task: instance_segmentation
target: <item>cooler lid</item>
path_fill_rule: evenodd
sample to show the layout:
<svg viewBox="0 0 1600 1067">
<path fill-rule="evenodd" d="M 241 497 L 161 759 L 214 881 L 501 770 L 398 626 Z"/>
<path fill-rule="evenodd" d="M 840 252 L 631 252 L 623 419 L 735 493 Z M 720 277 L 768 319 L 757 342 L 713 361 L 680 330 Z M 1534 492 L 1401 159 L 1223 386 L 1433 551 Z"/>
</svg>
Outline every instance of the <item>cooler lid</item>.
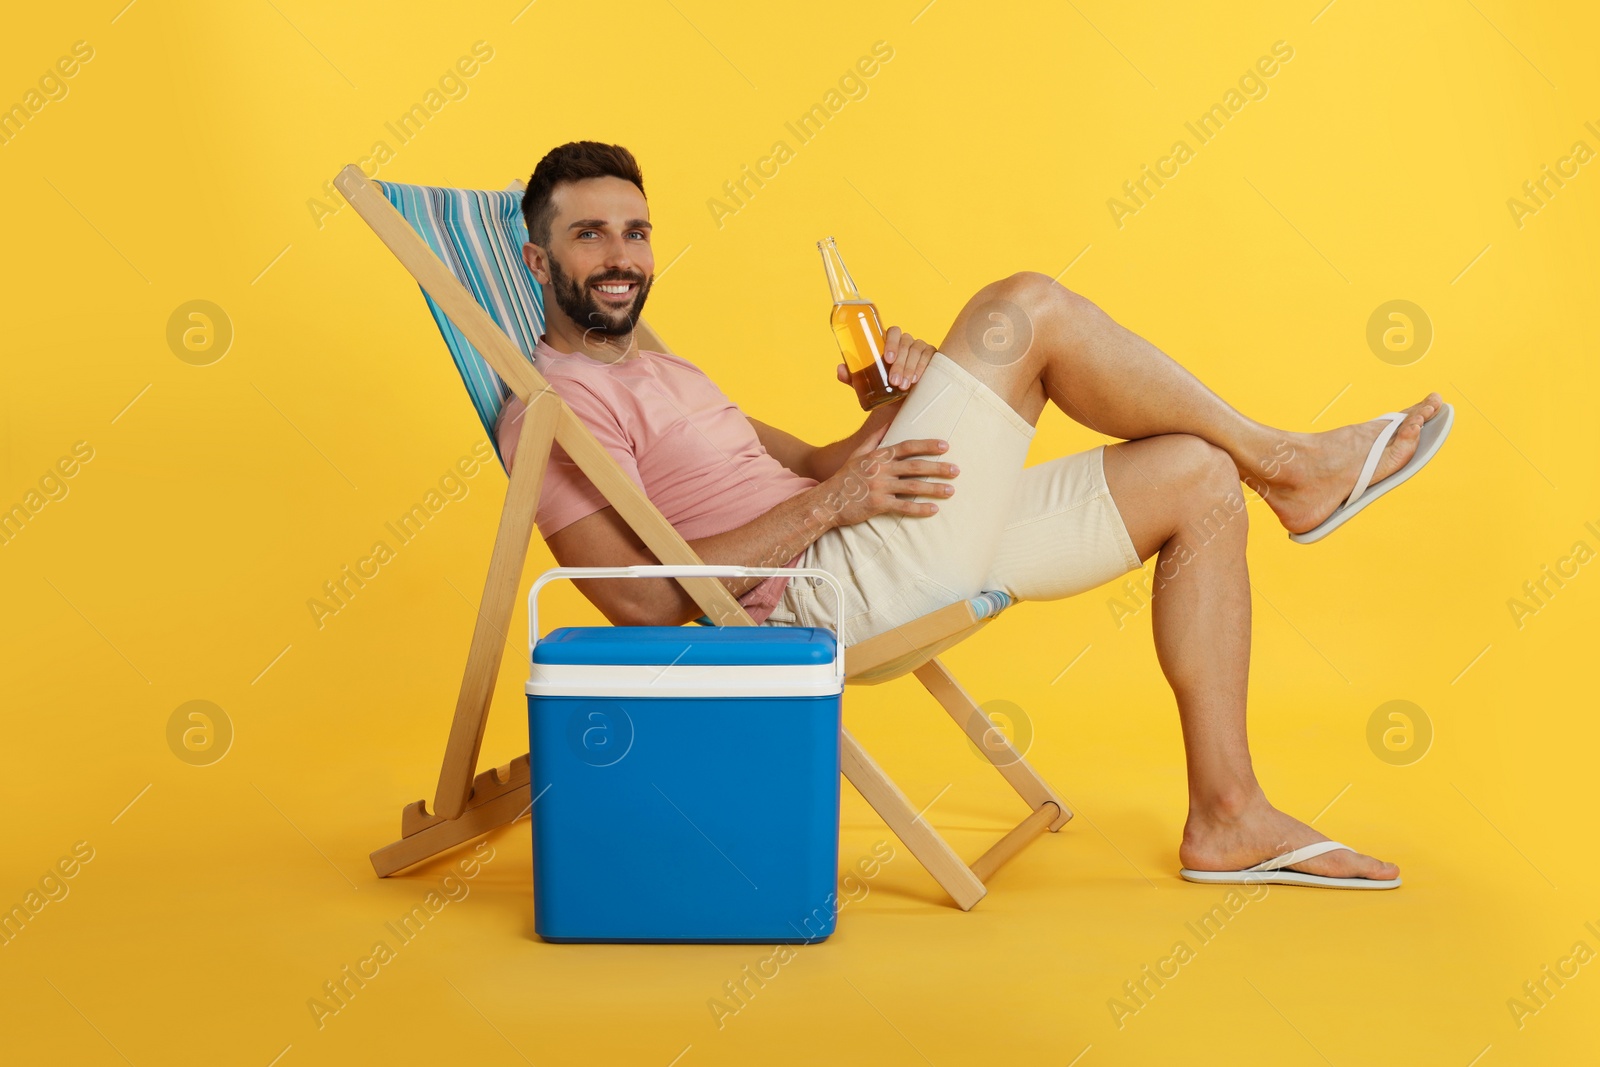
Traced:
<svg viewBox="0 0 1600 1067">
<path fill-rule="evenodd" d="M 832 664 L 836 655 L 835 635 L 826 628 L 749 626 L 713 627 L 626 626 L 622 627 L 559 627 L 536 642 L 532 661 L 537 664 L 719 666 Z"/>
</svg>

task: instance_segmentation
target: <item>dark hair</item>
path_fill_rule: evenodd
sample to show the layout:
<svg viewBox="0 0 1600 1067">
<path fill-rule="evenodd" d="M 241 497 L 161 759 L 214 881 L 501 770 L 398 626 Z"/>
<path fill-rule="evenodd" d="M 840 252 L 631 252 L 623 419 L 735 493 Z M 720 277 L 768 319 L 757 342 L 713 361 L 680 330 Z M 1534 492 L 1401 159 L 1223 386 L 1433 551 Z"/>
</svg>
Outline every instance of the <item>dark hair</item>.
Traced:
<svg viewBox="0 0 1600 1067">
<path fill-rule="evenodd" d="M 641 170 L 633 155 L 625 147 L 590 141 L 578 141 L 564 144 L 550 151 L 540 160 L 527 184 L 521 207 L 531 242 L 545 247 L 549 245 L 554 212 L 553 191 L 559 183 L 610 176 L 630 181 L 644 192 Z"/>
</svg>

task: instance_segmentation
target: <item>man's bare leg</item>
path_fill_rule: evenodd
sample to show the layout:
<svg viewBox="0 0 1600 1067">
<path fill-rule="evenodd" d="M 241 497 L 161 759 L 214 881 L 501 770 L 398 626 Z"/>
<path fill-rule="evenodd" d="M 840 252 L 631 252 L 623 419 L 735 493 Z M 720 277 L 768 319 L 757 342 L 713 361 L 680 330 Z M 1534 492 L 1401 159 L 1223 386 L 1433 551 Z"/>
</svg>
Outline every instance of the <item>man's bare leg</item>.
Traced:
<svg viewBox="0 0 1600 1067">
<path fill-rule="evenodd" d="M 1106 450 L 1107 483 L 1142 560 L 1158 553 L 1153 619 L 1158 658 L 1177 700 L 1185 743 L 1190 803 L 1179 860 L 1193 870 L 1235 870 L 1326 837 L 1270 805 L 1253 773 L 1245 724 L 1251 613 L 1245 553 L 1247 519 L 1238 479 L 1247 478 L 1292 533 L 1314 527 L 1346 497 L 1381 423 L 1361 424 L 1319 434 L 1288 433 L 1248 420 L 1154 347 L 1121 327 L 1089 302 L 1039 274 L 1023 273 L 988 286 L 966 304 L 939 350 L 982 380 L 1033 425 L 1048 399 L 1089 428 L 1129 440 Z M 1339 850 L 1296 865 L 1298 871 L 1340 877 L 1393 878 L 1398 868 L 1367 856 Z M 1379 465 L 1375 481 L 1398 469 L 1414 452 L 1422 424 L 1439 409 L 1440 399 L 1434 393 L 1413 408 Z M 991 311 L 1025 318 L 1027 344 L 1006 349 L 1004 341 L 1016 339 L 1018 323 L 989 319 Z M 972 344 L 991 324 L 1001 329 L 999 345 Z"/>
<path fill-rule="evenodd" d="M 1023 272 L 984 287 L 964 307 L 939 350 L 977 376 L 1034 425 L 1047 399 L 1075 420 L 1108 436 L 1130 440 L 1180 432 L 1197 436 L 1226 451 L 1242 479 L 1266 501 L 1289 532 L 1299 533 L 1317 526 L 1348 496 L 1363 462 L 1384 423 L 1376 420 L 1319 433 L 1288 432 L 1258 423 L 1235 410 L 1155 346 L 1122 327 L 1091 302 L 1038 273 Z M 1415 451 L 1423 423 L 1441 409 L 1442 398 L 1433 393 L 1407 410 L 1409 416 L 1387 447 L 1373 478 L 1375 482 L 1398 470 Z M 972 345 L 973 338 L 997 339 L 993 345 Z"/>
<path fill-rule="evenodd" d="M 1229 454 L 1191 435 L 1162 435 L 1108 447 L 1104 461 L 1108 486 L 1141 559 L 1158 553 L 1153 583 L 1153 626 L 1157 656 L 1177 700 L 1185 745 L 1190 807 L 1178 856 L 1185 867 L 1198 870 L 1236 870 L 1327 837 L 1270 805 L 1252 770 L 1246 727 L 1246 696 L 1251 640 L 1251 604 L 1245 553 L 1248 518 L 1238 476 Z M 1338 851 L 1296 865 L 1295 870 L 1339 877 L 1394 878 L 1399 868 L 1364 855 Z"/>
</svg>

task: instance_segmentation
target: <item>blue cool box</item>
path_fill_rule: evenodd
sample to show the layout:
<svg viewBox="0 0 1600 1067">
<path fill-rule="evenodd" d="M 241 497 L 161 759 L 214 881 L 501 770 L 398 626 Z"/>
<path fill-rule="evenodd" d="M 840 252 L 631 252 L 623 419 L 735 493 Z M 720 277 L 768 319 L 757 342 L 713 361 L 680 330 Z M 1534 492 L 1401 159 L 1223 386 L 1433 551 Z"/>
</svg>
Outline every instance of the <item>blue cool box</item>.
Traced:
<svg viewBox="0 0 1600 1067">
<path fill-rule="evenodd" d="M 834 635 L 821 628 L 775 627 L 568 627 L 554 630 L 534 645 L 528 685 L 536 933 L 549 942 L 712 942 L 805 943 L 823 940 L 834 931 L 838 844 L 841 692 Z"/>
</svg>

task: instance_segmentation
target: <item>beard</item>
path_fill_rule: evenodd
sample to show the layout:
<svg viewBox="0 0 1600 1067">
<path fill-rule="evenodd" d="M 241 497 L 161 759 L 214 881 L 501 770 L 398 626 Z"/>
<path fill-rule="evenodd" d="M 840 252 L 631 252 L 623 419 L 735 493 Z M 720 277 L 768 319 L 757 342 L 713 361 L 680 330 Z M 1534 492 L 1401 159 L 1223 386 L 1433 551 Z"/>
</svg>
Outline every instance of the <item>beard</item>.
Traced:
<svg viewBox="0 0 1600 1067">
<path fill-rule="evenodd" d="M 625 336 L 632 332 L 639 320 L 653 281 L 653 275 L 648 279 L 636 274 L 609 272 L 582 284 L 565 273 L 553 255 L 549 260 L 552 284 L 558 306 L 578 326 L 588 331 L 597 331 L 612 337 Z M 593 286 L 612 282 L 636 284 L 636 294 L 631 304 L 623 307 L 606 307 L 601 304 Z"/>
</svg>

